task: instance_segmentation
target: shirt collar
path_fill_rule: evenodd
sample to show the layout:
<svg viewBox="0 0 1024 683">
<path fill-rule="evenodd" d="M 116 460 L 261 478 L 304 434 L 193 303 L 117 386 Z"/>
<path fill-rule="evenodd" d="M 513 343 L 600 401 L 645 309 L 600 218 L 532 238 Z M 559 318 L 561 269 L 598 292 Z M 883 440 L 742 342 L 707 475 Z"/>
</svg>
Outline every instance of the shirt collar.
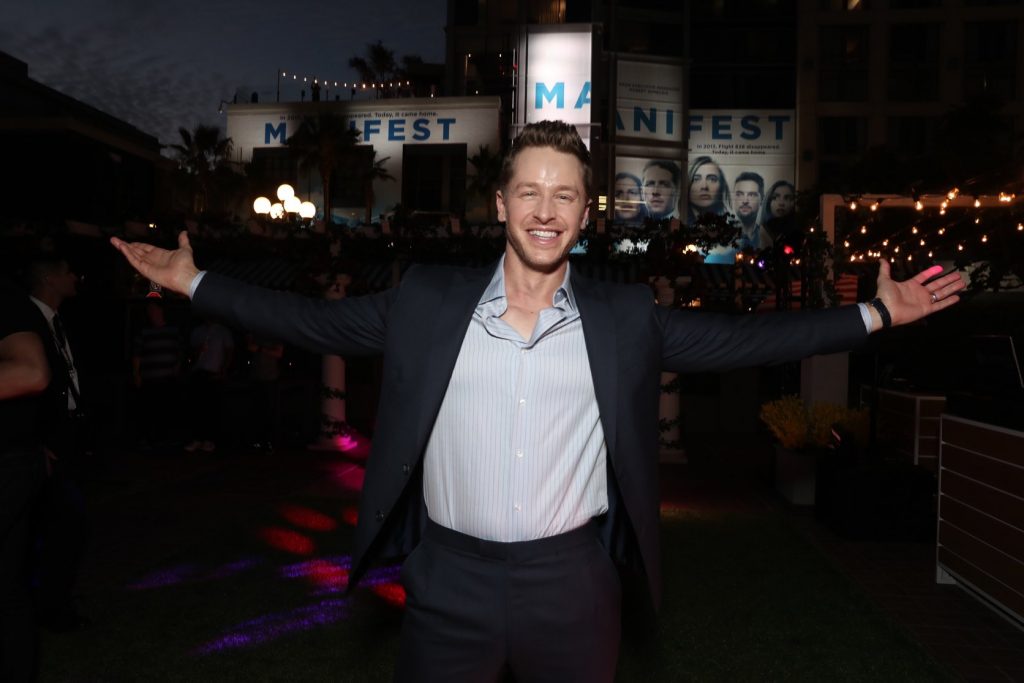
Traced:
<svg viewBox="0 0 1024 683">
<path fill-rule="evenodd" d="M 484 291 L 477 306 L 478 311 L 488 304 L 494 304 L 500 307 L 500 316 L 507 307 L 507 298 L 505 286 L 504 269 L 505 254 L 502 254 L 490 282 Z M 558 308 L 568 312 L 577 312 L 577 306 L 571 282 L 571 262 L 567 267 L 561 284 L 552 297 L 552 307 Z"/>
<path fill-rule="evenodd" d="M 52 323 L 52 318 L 56 315 L 56 311 L 47 304 L 36 297 L 30 295 L 29 298 L 40 310 L 42 312 L 48 323 Z"/>
</svg>

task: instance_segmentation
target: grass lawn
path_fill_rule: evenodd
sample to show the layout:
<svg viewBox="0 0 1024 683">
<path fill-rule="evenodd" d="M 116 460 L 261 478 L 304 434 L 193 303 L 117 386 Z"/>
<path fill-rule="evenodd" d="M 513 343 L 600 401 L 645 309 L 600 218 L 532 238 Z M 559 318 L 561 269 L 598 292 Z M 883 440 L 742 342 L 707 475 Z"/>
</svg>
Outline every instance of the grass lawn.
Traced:
<svg viewBox="0 0 1024 683">
<path fill-rule="evenodd" d="M 319 456 L 278 454 L 272 458 L 136 463 L 93 491 L 94 543 L 81 586 L 83 609 L 94 622 L 87 630 L 72 634 L 42 636 L 41 682 L 199 681 L 390 681 L 401 617 L 393 569 L 376 572 L 370 585 L 347 598 L 343 593 L 351 528 L 343 522 L 352 497 L 336 487 L 338 468 Z M 663 516 L 665 600 L 656 629 L 624 643 L 619 672 L 620 681 L 931 681 L 954 680 L 886 619 L 777 513 L 672 511 Z"/>
</svg>

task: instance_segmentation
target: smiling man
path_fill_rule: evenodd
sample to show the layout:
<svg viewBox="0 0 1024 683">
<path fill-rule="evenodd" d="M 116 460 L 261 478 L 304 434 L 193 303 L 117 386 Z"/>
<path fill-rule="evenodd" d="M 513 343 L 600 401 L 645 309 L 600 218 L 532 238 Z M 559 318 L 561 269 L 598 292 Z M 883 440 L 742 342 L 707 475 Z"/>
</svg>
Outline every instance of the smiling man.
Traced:
<svg viewBox="0 0 1024 683">
<path fill-rule="evenodd" d="M 402 571 L 407 599 L 396 679 L 403 681 L 498 681 L 508 672 L 518 681 L 612 681 L 619 645 L 621 581 L 642 582 L 653 605 L 659 602 L 661 586 L 658 517 L 658 411 L 661 371 L 712 371 L 791 359 L 848 348 L 883 326 L 909 322 L 953 304 L 962 282 L 956 273 L 939 278 L 933 268 L 908 281 L 895 283 L 884 261 L 873 303 L 799 314 L 732 316 L 672 310 L 656 306 L 649 288 L 591 281 L 573 270 L 567 255 L 587 224 L 591 193 L 590 154 L 571 125 L 549 121 L 525 126 L 506 158 L 495 202 L 507 231 L 507 247 L 500 262 L 482 270 L 430 267 L 410 268 L 399 287 L 377 295 L 328 302 L 254 288 L 196 268 L 185 232 L 176 251 L 111 240 L 140 273 L 170 289 L 190 295 L 198 311 L 320 353 L 385 355 L 377 430 L 367 468 L 352 556 L 353 585 L 373 560 L 410 553 Z"/>
</svg>

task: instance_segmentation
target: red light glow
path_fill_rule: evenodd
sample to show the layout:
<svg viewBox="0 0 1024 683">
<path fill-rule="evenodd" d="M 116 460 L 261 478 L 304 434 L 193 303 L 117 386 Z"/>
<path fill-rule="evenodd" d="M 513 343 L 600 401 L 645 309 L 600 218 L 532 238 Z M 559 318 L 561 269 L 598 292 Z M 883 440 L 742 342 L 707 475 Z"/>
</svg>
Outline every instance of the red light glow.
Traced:
<svg viewBox="0 0 1024 683">
<path fill-rule="evenodd" d="M 263 541 L 273 548 L 298 555 L 310 555 L 315 551 L 315 545 L 313 540 L 303 534 L 290 530 L 277 527 L 265 527 L 258 533 Z"/>
<path fill-rule="evenodd" d="M 343 509 L 341 516 L 342 522 L 347 525 L 355 527 L 358 521 L 358 508 L 355 506 L 348 506 Z"/>
<path fill-rule="evenodd" d="M 795 252 L 794 251 L 793 247 L 789 245 L 785 245 L 783 250 L 784 254 L 789 255 L 793 254 Z"/>
<path fill-rule="evenodd" d="M 294 526 L 313 531 L 328 532 L 337 528 L 337 522 L 327 515 L 306 507 L 286 504 L 279 507 L 279 511 L 282 517 Z"/>
<path fill-rule="evenodd" d="M 400 584 L 394 583 L 382 583 L 372 587 L 372 591 L 389 604 L 400 608 L 404 608 L 406 597 L 404 589 Z"/>
</svg>

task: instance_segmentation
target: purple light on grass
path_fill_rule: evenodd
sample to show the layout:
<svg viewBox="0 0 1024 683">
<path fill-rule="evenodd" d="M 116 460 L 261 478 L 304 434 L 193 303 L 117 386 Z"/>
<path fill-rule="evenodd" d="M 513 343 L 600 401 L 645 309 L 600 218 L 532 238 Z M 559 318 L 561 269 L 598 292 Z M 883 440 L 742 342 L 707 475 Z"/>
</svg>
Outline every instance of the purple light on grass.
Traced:
<svg viewBox="0 0 1024 683">
<path fill-rule="evenodd" d="M 246 558 L 228 563 L 204 572 L 196 564 L 184 564 L 156 571 L 125 587 L 129 590 L 147 590 L 168 587 L 181 584 L 191 584 L 224 579 L 251 569 L 264 563 L 264 558 Z"/>
<path fill-rule="evenodd" d="M 317 627 L 329 625 L 347 618 L 349 612 L 347 598 L 331 598 L 286 612 L 266 615 L 241 623 L 234 630 L 197 647 L 191 654 L 199 656 L 262 644 L 292 633 L 310 630 Z"/>
</svg>

